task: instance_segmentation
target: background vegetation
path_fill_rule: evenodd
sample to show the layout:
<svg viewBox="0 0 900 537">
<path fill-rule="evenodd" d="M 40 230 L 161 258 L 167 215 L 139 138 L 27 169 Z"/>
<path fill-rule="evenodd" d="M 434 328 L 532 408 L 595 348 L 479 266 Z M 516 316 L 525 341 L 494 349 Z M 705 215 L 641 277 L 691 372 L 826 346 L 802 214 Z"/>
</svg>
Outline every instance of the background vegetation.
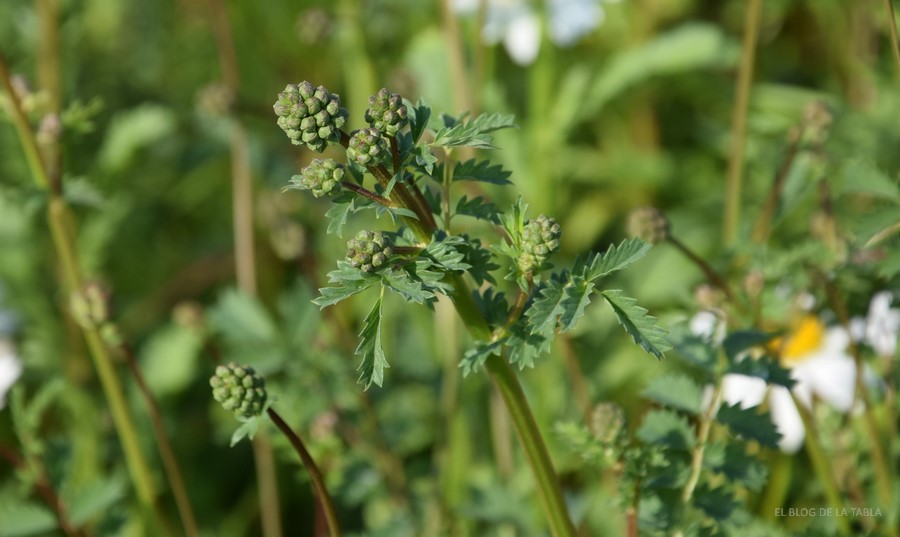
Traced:
<svg viewBox="0 0 900 537">
<path fill-rule="evenodd" d="M 900 289 L 897 233 L 863 246 L 899 220 L 900 74 L 886 1 L 790 0 L 743 1 L 643 0 L 602 1 L 603 21 L 568 47 L 552 42 L 545 21 L 558 2 L 531 2 L 544 23 L 537 59 L 522 66 L 479 31 L 487 11 L 457 12 L 448 4 L 407 0 L 265 1 L 10 0 L 0 3 L 0 48 L 50 170 L 49 189 L 35 184 L 10 112 L 0 124 L 0 331 L 13 344 L 25 370 L 0 414 L 0 449 L 10 464 L 0 464 L 0 535 L 55 534 L 58 521 L 42 490 L 58 493 L 73 525 L 97 534 L 139 534 L 142 520 L 115 428 L 84 339 L 69 313 L 67 283 L 49 230 L 47 211 L 62 199 L 74 224 L 81 273 L 113 289 L 114 318 L 158 402 L 202 535 L 317 534 L 326 531 L 302 468 L 286 440 L 273 434 L 228 448 L 235 421 L 210 398 L 208 381 L 217 361 L 237 360 L 264 374 L 285 420 L 304 436 L 333 493 L 345 532 L 366 535 L 542 535 L 546 530 L 530 474 L 485 376 L 461 376 L 455 365 L 470 343 L 452 308 L 440 303 L 435 312 L 386 300 L 383 340 L 391 365 L 382 388 L 357 386 L 356 339 L 371 302 L 353 299 L 323 311 L 311 303 L 352 233 L 374 224 L 368 215 L 352 220 L 343 240 L 326 233 L 325 202 L 281 189 L 314 155 L 287 143 L 270 107 L 285 84 L 308 80 L 337 92 L 351 112 L 349 128 L 360 128 L 368 97 L 384 86 L 413 101 L 424 97 L 436 111 L 514 113 L 520 128 L 496 133 L 497 150 L 478 152 L 511 170 L 515 188 L 473 187 L 467 195 L 486 195 L 505 208 L 521 193 L 533 212 L 556 216 L 565 231 L 556 264 L 568 267 L 577 255 L 621 242 L 630 211 L 649 204 L 664 210 L 678 238 L 738 287 L 753 270 L 765 273 L 765 307 L 774 329 L 791 326 L 790 296 L 809 291 L 829 324 L 840 316 L 817 273 L 836 283 L 849 316 L 865 316 L 875 291 Z M 677 350 L 660 363 L 631 343 L 608 310 L 596 305 L 577 329 L 558 338 L 550 353 L 520 375 L 570 502 L 570 513 L 586 536 L 628 532 L 617 466 L 586 461 L 592 441 L 576 438 L 598 403 L 612 401 L 623 407 L 631 436 L 660 398 L 643 394 L 652 378 L 687 370 Z M 784 456 L 793 468 L 785 486 L 742 489 L 736 496 L 748 517 L 724 522 L 719 531 L 802 532 L 889 531 L 900 495 L 893 480 L 889 506 L 878 499 L 869 441 L 857 419 L 830 414 L 823 418 L 827 451 L 846 440 L 838 474 L 843 505 L 882 506 L 885 518 L 777 517 L 773 508 L 829 506 L 810 453 L 753 452 L 772 471 Z M 664 244 L 606 286 L 627 289 L 674 333 L 707 304 L 694 296 L 705 275 L 674 247 Z M 157 534 L 181 533 L 146 408 L 118 348 L 112 355 L 168 527 Z M 811 102 L 824 101 L 834 119 L 827 140 L 793 153 L 792 142 Z M 887 389 L 876 396 L 889 469 L 896 467 L 896 409 Z M 780 169 L 786 175 L 766 246 L 748 246 Z M 742 43 L 756 2 L 760 4 L 755 58 L 742 57 Z M 892 386 L 897 348 L 885 363 L 865 354 L 885 386 Z M 750 65 L 745 125 L 740 129 L 740 68 Z M 728 174 L 742 174 L 739 202 L 728 211 Z M 646 522 L 641 533 L 670 529 Z"/>
</svg>

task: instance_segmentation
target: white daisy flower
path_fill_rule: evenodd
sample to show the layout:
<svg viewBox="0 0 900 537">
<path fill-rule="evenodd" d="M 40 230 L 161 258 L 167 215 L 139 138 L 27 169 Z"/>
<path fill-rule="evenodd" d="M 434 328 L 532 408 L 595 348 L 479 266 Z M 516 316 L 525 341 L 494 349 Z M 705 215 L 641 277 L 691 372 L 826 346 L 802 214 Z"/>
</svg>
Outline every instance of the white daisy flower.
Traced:
<svg viewBox="0 0 900 537">
<path fill-rule="evenodd" d="M 530 65 L 536 58 L 540 48 L 541 33 L 539 17 L 528 0 L 487 0 L 487 10 L 485 24 L 482 30 L 482 40 L 491 45 L 502 42 L 513 61 L 520 65 Z M 548 16 L 548 34 L 553 43 L 561 47 L 569 47 L 601 25 L 605 17 L 603 3 L 616 3 L 620 0 L 547 0 Z M 455 0 L 454 9 L 458 14 L 471 14 L 478 10 L 479 0 Z"/>
<path fill-rule="evenodd" d="M 23 369 L 22 364 L 16 353 L 12 343 L 6 339 L 0 338 L 0 409 L 5 408 L 6 397 L 7 393 L 19 378 Z"/>
<path fill-rule="evenodd" d="M 879 356 L 888 357 L 894 356 L 897 350 L 898 336 L 900 332 L 900 309 L 890 307 L 895 295 L 890 291 L 883 291 L 874 295 L 869 305 L 868 313 L 866 318 L 854 318 L 851 322 L 851 333 L 855 341 L 861 341 L 871 346 Z"/>
<path fill-rule="evenodd" d="M 805 406 L 811 408 L 814 397 L 823 400 L 836 410 L 845 413 L 852 409 L 855 397 L 856 369 L 854 359 L 846 352 L 850 341 L 848 332 L 839 327 L 826 328 L 818 318 L 812 315 L 803 316 L 797 326 L 778 346 L 782 365 L 790 369 L 792 378 L 797 382 L 792 389 L 795 399 Z M 806 431 L 789 389 L 779 386 L 769 386 L 760 378 L 737 374 L 726 374 L 722 380 L 721 399 L 731 405 L 740 404 L 742 408 L 751 408 L 767 401 L 772 420 L 781 436 L 779 447 L 783 452 L 794 453 L 802 446 Z"/>
</svg>

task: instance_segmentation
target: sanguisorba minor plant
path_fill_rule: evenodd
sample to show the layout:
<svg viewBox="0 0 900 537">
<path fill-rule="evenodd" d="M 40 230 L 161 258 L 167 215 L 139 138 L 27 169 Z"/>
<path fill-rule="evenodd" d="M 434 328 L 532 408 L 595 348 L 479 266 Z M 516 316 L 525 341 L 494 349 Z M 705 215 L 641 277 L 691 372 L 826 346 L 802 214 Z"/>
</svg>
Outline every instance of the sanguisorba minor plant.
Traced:
<svg viewBox="0 0 900 537">
<path fill-rule="evenodd" d="M 385 291 L 391 291 L 406 302 L 431 308 L 439 295 L 449 296 L 474 342 L 458 363 L 463 375 L 482 370 L 489 375 L 508 410 L 535 479 L 540 502 L 553 536 L 576 535 L 554 467 L 515 371 L 534 366 L 537 358 L 547 351 L 556 334 L 574 328 L 595 292 L 604 298 L 635 343 L 659 359 L 670 347 L 655 319 L 619 290 L 598 290 L 598 280 L 639 260 L 651 246 L 636 238 L 578 259 L 570 270 L 551 272 L 550 258 L 559 248 L 562 229 L 553 218 L 543 215 L 529 219 L 521 197 L 507 212 L 481 197 L 455 196 L 453 185 L 463 180 L 510 186 L 510 173 L 484 159 L 454 160 L 457 148 L 492 149 L 492 131 L 514 127 L 513 117 L 499 114 L 470 117 L 466 114 L 433 118 L 430 107 L 422 102 L 412 104 L 384 88 L 371 98 L 364 117 L 370 126 L 347 134 L 342 128 L 348 115 L 337 94 L 306 81 L 286 86 L 274 105 L 279 124 L 294 144 L 322 153 L 330 143 L 346 148 L 346 162 L 316 158 L 289 182 L 288 189 L 310 190 L 316 198 L 328 197 L 334 204 L 326 214 L 329 232 L 340 236 L 350 214 L 369 209 L 388 216 L 398 226 L 391 230 L 362 230 L 347 243 L 347 255 L 328 276 L 330 283 L 314 301 L 321 309 L 373 288 L 373 306 L 365 319 L 356 353 L 361 357 L 359 382 L 366 390 L 373 384 L 382 387 L 389 364 L 383 348 L 381 324 Z M 454 232 L 451 223 L 456 216 L 476 218 L 491 223 L 494 237 L 476 237 Z M 504 269 L 514 295 L 509 298 L 494 273 Z"/>
</svg>

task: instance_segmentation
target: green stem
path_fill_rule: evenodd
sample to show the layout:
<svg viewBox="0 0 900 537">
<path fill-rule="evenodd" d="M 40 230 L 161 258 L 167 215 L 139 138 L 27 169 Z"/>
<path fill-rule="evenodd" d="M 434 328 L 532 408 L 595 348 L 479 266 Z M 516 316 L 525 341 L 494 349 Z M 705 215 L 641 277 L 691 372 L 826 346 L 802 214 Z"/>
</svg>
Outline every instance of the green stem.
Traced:
<svg viewBox="0 0 900 537">
<path fill-rule="evenodd" d="M 509 363 L 494 354 L 486 361 L 486 369 L 503 399 L 512 418 L 517 433 L 537 482 L 540 499 L 554 537 L 575 537 L 576 532 L 569 518 L 562 492 L 548 452 L 517 377 Z M 473 338 L 480 340 L 491 340 L 492 332 L 474 300 L 469 287 L 459 274 L 450 274 L 448 278 L 453 290 L 450 294 L 457 311 Z M 423 244 L 429 244 L 437 226 L 430 214 L 423 215 L 403 183 L 397 183 L 391 193 L 391 199 L 416 213 L 418 218 L 404 218 L 405 222 Z M 382 185 L 386 185 L 392 177 L 383 166 L 368 168 Z M 346 149 L 350 137 L 342 130 L 339 141 Z"/>
<path fill-rule="evenodd" d="M 893 0 L 884 0 L 885 7 L 887 12 L 888 24 L 890 36 L 890 40 L 891 48 L 894 60 L 897 67 L 897 75 L 900 79 L 900 39 L 898 39 L 898 34 L 895 16 L 893 6 Z"/>
<path fill-rule="evenodd" d="M 323 476 L 317 465 L 300 438 L 287 424 L 275 410 L 270 407 L 267 411 L 268 416 L 278 428 L 287 438 L 296 451 L 310 476 L 314 492 L 325 516 L 331 537 L 340 537 L 341 532 L 334 504 L 325 484 Z"/>
<path fill-rule="evenodd" d="M 139 500 L 147 514 L 151 513 L 162 524 L 162 520 L 155 507 L 155 492 L 148 465 L 140 448 L 137 433 L 125 400 L 120 382 L 111 364 L 110 356 L 96 331 L 85 329 L 83 333 L 112 415 L 113 421 L 124 452 L 125 461 Z M 69 291 L 80 289 L 83 284 L 76 253 L 71 219 L 65 200 L 51 194 L 47 216 L 54 245 L 60 260 Z M 4 57 L 0 52 L 0 80 L 6 92 L 10 110 L 34 181 L 40 188 L 45 189 L 49 186 L 48 175 L 40 156 L 32 129 L 11 86 L 10 77 Z"/>
<path fill-rule="evenodd" d="M 139 367 L 133 350 L 129 345 L 124 344 L 119 347 L 142 395 L 146 403 L 152 427 L 164 468 L 169 481 L 185 533 L 189 537 L 195 537 L 199 534 L 193 509 L 185 487 L 183 477 L 162 419 L 158 403 L 148 385 Z"/>
<path fill-rule="evenodd" d="M 713 421 L 713 415 L 719 404 L 719 400 L 721 396 L 722 385 L 720 380 L 717 384 L 712 396 L 711 401 L 706 410 L 701 416 L 697 438 L 697 442 L 692 454 L 691 472 L 682 495 L 682 503 L 688 504 L 698 483 L 703 466 L 703 459 L 711 428 Z"/>
<path fill-rule="evenodd" d="M 726 184 L 726 193 L 723 229 L 723 241 L 726 246 L 732 246 L 737 239 L 743 178 L 747 113 L 754 68 L 755 54 L 760 23 L 762 0 L 747 0 L 744 23 L 744 39 L 732 118 L 731 144 Z"/>
<path fill-rule="evenodd" d="M 819 441 L 818 432 L 812 415 L 803 403 L 791 392 L 792 398 L 805 427 L 806 432 L 805 447 L 817 476 L 824 489 L 827 502 L 834 511 L 839 512 L 843 506 L 838 486 L 828 458 Z M 844 535 L 851 535 L 849 523 L 845 517 L 836 517 L 840 533 Z"/>
<path fill-rule="evenodd" d="M 560 485 L 540 431 L 535 421 L 524 393 L 516 375 L 509 363 L 496 354 L 487 359 L 485 366 L 490 377 L 501 396 L 513 421 L 514 426 L 537 483 L 540 501 L 547 517 L 553 537 L 575 537 L 576 531 L 570 520 Z M 450 283 L 455 287 L 451 296 L 459 314 L 470 333 L 475 339 L 490 340 L 491 330 L 478 309 L 464 281 L 458 276 L 453 276 Z"/>
</svg>

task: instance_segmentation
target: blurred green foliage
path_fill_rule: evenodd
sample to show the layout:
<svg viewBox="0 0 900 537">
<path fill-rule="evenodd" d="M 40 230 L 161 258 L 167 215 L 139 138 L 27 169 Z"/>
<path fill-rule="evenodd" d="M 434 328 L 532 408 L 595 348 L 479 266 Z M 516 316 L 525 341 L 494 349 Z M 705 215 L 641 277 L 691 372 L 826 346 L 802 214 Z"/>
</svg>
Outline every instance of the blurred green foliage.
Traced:
<svg viewBox="0 0 900 537">
<path fill-rule="evenodd" d="M 502 46 L 483 43 L 476 15 L 458 17 L 465 76 L 453 70 L 453 39 L 438 3 L 409 0 L 225 2 L 240 73 L 240 93 L 231 96 L 222 86 L 219 56 L 205 1 L 58 0 L 62 185 L 64 197 L 75 211 L 83 270 L 113 287 L 117 317 L 159 402 L 204 535 L 257 535 L 260 517 L 250 444 L 228 448 L 234 419 L 213 404 L 206 382 L 218 360 L 246 362 L 265 376 L 282 416 L 303 435 L 326 476 L 347 533 L 357 535 L 542 535 L 545 530 L 529 472 L 511 438 L 492 437 L 489 383 L 454 367 L 470 344 L 451 311 L 439 304 L 437 315 L 384 300 L 381 338 L 390 363 L 384 388 L 361 391 L 354 350 L 372 301 L 352 299 L 322 313 L 311 301 L 344 251 L 344 241 L 327 234 L 324 202 L 281 189 L 314 155 L 288 145 L 270 107 L 285 84 L 307 79 L 338 93 L 351 111 L 350 127 L 359 128 L 368 97 L 384 85 L 413 102 L 422 97 L 437 111 L 515 114 L 519 128 L 497 132 L 494 149 L 480 152 L 512 172 L 513 190 L 465 182 L 465 193 L 508 207 L 520 193 L 536 213 L 555 215 L 564 229 L 559 265 L 570 266 L 577 256 L 621 241 L 629 211 L 649 203 L 665 211 L 678 238 L 735 281 L 757 269 L 765 278 L 764 314 L 787 325 L 788 301 L 774 290 L 780 284 L 828 298 L 804 268 L 813 264 L 838 280 L 852 316 L 864 315 L 873 291 L 900 288 L 900 243 L 896 232 L 869 249 L 862 246 L 900 220 L 900 96 L 881 1 L 771 0 L 764 3 L 748 126 L 741 238 L 748 239 L 790 146 L 789 135 L 813 100 L 825 101 L 835 118 L 822 148 L 802 144 L 789 166 L 767 246 L 720 247 L 724 185 L 745 1 L 633 0 L 604 3 L 605 20 L 572 47 L 556 47 L 544 36 L 536 62 L 524 68 L 511 61 Z M 44 213 L 48 195 L 33 185 L 15 131 L 3 116 L 0 129 L 0 306 L 18 319 L 12 336 L 26 370 L 0 416 L 0 446 L 22 453 L 26 466 L 0 465 L 0 536 L 54 534 L 55 517 L 30 487 L 43 478 L 57 489 L 74 524 L 86 523 L 97 536 L 139 534 L 120 451 L 83 342 L 69 318 Z M 616 473 L 584 463 L 602 451 L 577 424 L 596 403 L 613 400 L 625 409 L 631 437 L 683 451 L 672 463 L 672 474 L 687 468 L 706 372 L 682 325 L 698 308 L 693 294 L 704 275 L 673 248 L 660 245 L 630 271 L 614 275 L 612 287 L 625 287 L 669 327 L 679 359 L 658 363 L 629 342 L 606 307 L 589 307 L 580 326 L 558 338 L 549 355 L 521 375 L 579 526 L 593 536 L 626 532 Z M 734 501 L 743 505 L 723 532 L 774 536 L 804 522 L 750 516 L 763 506 L 760 460 L 772 467 L 775 454 L 753 459 L 744 473 L 728 467 L 724 452 L 736 445 L 715 438 L 708 465 L 742 487 L 736 498 L 701 484 L 696 503 L 712 518 L 729 518 Z M 243 294 L 234 286 L 230 127 L 235 118 L 244 124 L 253 179 L 259 297 Z M 38 75 L 46 33 L 31 1 L 0 1 L 0 48 L 12 71 L 27 80 L 29 118 L 37 126 L 51 99 Z M 316 515 L 306 475 L 284 438 L 273 437 L 286 535 L 312 535 Z M 798 506 L 823 505 L 809 460 L 801 453 L 786 496 Z M 158 462 L 143 402 L 120 366 L 145 452 Z M 665 495 L 649 497 L 641 507 L 643 529 L 666 531 Z M 840 236 L 830 243 L 814 225 L 826 198 Z M 488 229 L 494 216 L 480 205 L 485 217 L 454 221 L 460 232 Z M 627 467 L 653 476 L 657 454 L 640 452 Z M 773 443 L 763 426 L 740 431 L 755 447 Z M 349 222 L 345 237 L 370 226 L 373 214 Z M 817 520 L 809 535 L 836 531 L 828 520 Z M 166 493 L 160 502 L 171 523 L 178 515 Z M 166 483 L 157 463 L 153 478 Z M 867 481 L 874 470 L 861 462 Z"/>
</svg>

